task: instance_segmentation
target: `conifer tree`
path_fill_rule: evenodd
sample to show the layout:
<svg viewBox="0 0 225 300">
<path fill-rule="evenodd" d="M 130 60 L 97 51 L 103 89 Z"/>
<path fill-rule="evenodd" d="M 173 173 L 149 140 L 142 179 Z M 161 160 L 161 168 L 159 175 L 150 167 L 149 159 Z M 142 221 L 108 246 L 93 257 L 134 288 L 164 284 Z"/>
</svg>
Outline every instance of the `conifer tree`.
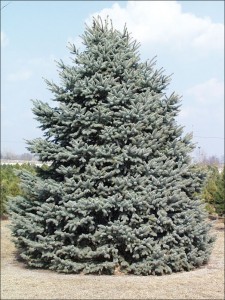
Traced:
<svg viewBox="0 0 225 300">
<path fill-rule="evenodd" d="M 180 97 L 174 93 L 168 97 L 165 92 L 171 78 L 155 68 L 155 61 L 140 62 L 138 43 L 131 38 L 126 26 L 122 32 L 115 30 L 108 20 L 102 22 L 100 18 L 95 18 L 91 27 L 87 26 L 82 38 L 86 49 L 80 53 L 74 45 L 70 45 L 70 50 L 73 55 L 72 65 L 65 65 L 61 60 L 58 64 L 61 82 L 59 86 L 46 80 L 57 104 L 53 109 L 49 104 L 35 100 L 33 111 L 45 136 L 28 142 L 28 150 L 38 156 L 43 163 L 51 162 L 49 168 L 39 170 L 37 175 L 21 172 L 22 185 L 25 195 L 11 201 L 12 229 L 16 244 L 21 256 L 29 266 L 51 269 L 59 272 L 105 274 L 114 274 L 116 270 L 127 274 L 158 275 L 192 269 L 206 263 L 209 258 L 213 242 L 206 219 L 206 215 L 201 200 L 196 197 L 202 186 L 204 176 L 193 171 L 190 166 L 190 153 L 194 147 L 191 141 L 191 135 L 182 136 L 183 128 L 177 124 L 176 117 L 179 112 Z"/>
<path fill-rule="evenodd" d="M 222 174 L 221 172 L 217 178 L 216 183 L 216 189 L 213 194 L 215 206 L 216 211 L 220 216 L 224 216 L 225 214 L 225 167 L 223 167 Z"/>
</svg>

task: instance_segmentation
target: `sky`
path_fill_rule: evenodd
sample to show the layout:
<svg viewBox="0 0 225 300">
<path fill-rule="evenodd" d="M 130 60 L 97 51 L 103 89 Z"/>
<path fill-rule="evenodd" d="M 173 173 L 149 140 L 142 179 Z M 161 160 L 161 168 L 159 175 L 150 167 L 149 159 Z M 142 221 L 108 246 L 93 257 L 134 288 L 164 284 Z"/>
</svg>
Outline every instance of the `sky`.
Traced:
<svg viewBox="0 0 225 300">
<path fill-rule="evenodd" d="M 224 1 L 1 1 L 1 7 L 7 4 L 1 11 L 1 153 L 10 152 L 20 154 L 28 152 L 25 141 L 42 136 L 42 131 L 38 128 L 39 124 L 34 118 L 31 99 L 38 99 L 48 103 L 54 108 L 53 96 L 47 88 L 44 78 L 59 84 L 56 61 L 61 59 L 66 63 L 71 64 L 71 55 L 67 47 L 69 42 L 74 43 L 80 50 L 84 50 L 81 39 L 86 24 L 91 25 L 92 16 L 101 15 L 104 19 L 107 15 L 112 19 L 114 28 L 122 30 L 125 23 L 132 37 L 140 43 L 140 53 L 141 61 L 151 60 L 155 55 L 157 60 L 156 69 L 164 68 L 166 75 L 172 75 L 172 80 L 166 92 L 169 96 L 174 91 L 182 97 L 182 106 L 177 120 L 178 124 L 184 126 L 184 133 L 193 132 L 193 141 L 197 145 L 192 155 L 197 158 L 199 155 L 216 156 L 220 158 L 224 155 Z"/>
</svg>

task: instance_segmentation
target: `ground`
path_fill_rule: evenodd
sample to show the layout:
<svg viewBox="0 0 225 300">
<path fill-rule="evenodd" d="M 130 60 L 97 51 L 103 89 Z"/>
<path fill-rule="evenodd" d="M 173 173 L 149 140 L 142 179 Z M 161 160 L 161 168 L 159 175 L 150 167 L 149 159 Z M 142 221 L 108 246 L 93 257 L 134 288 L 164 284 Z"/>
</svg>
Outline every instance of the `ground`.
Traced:
<svg viewBox="0 0 225 300">
<path fill-rule="evenodd" d="M 162 276 L 137 276 L 117 275 L 113 276 L 71 275 L 59 274 L 51 271 L 32 269 L 27 268 L 23 263 L 16 260 L 15 249 L 10 236 L 9 221 L 5 220 L 1 222 L 1 300 L 16 299 L 182 299 L 211 299 L 215 300 L 224 299 L 224 224 L 221 222 L 214 222 L 213 231 L 217 237 L 209 263 L 203 267 L 190 272 L 185 272 Z"/>
</svg>

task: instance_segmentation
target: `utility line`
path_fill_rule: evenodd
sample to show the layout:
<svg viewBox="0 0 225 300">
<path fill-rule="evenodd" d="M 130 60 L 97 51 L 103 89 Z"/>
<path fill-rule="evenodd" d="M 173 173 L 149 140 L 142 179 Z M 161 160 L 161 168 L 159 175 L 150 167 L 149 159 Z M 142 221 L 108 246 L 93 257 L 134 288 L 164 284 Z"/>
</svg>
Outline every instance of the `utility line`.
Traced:
<svg viewBox="0 0 225 300">
<path fill-rule="evenodd" d="M 8 143 L 27 143 L 25 142 L 20 141 L 16 141 L 10 140 L 12 141 L 7 141 L 1 140 L 1 142 Z"/>
<path fill-rule="evenodd" d="M 198 136 L 194 136 L 192 137 L 202 138 L 206 138 L 211 139 L 209 138 L 219 139 L 223 139 L 224 141 L 224 138 L 220 137 L 210 137 Z"/>
</svg>

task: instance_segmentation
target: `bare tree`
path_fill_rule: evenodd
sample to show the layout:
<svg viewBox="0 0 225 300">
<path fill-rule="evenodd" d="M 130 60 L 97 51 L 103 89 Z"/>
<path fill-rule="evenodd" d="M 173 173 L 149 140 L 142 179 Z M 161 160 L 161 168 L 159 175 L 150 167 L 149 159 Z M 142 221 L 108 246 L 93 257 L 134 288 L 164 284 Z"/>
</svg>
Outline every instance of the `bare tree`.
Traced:
<svg viewBox="0 0 225 300">
<path fill-rule="evenodd" d="M 11 3 L 13 2 L 11 1 L 9 2 L 2 7 L 1 6 L 1 10 L 2 10 Z"/>
</svg>

